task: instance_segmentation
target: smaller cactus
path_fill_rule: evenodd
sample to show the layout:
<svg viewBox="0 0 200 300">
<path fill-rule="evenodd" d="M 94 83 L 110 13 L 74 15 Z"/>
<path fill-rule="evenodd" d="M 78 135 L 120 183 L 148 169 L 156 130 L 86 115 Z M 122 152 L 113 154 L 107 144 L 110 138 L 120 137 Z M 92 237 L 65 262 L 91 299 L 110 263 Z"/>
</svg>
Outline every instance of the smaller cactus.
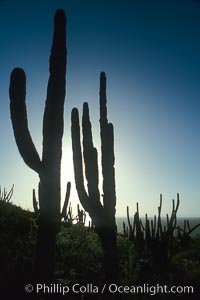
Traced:
<svg viewBox="0 0 200 300">
<path fill-rule="evenodd" d="M 32 199 L 33 201 L 33 205 L 34 211 L 37 217 L 39 216 L 39 211 L 38 202 L 36 198 L 35 189 L 33 189 Z"/>
<path fill-rule="evenodd" d="M 0 201 L 3 201 L 9 203 L 13 195 L 14 189 L 14 184 L 13 184 L 9 192 L 7 192 L 5 188 L 4 188 L 2 191 L 0 186 Z"/>
<path fill-rule="evenodd" d="M 180 203 L 179 194 L 177 194 L 176 204 L 174 198 L 172 201 L 172 211 L 170 217 L 167 213 L 166 218 L 166 225 L 162 224 L 161 214 L 162 206 L 162 195 L 160 195 L 160 203 L 158 207 L 158 216 L 154 216 L 153 220 L 149 220 L 148 215 L 145 215 L 145 220 L 144 225 L 139 216 L 139 207 L 137 202 L 137 209 L 134 218 L 133 224 L 131 224 L 129 213 L 129 209 L 127 206 L 127 214 L 128 228 L 123 222 L 124 235 L 129 237 L 129 238 L 135 245 L 138 250 L 140 257 L 147 256 L 149 264 L 150 262 L 154 268 L 160 272 L 164 270 L 167 266 L 169 261 L 174 254 L 179 249 L 180 245 L 184 246 L 189 240 L 189 236 L 194 230 L 200 226 L 200 223 L 191 228 L 188 220 L 184 220 L 184 227 L 180 228 L 177 224 L 177 214 Z M 175 231 L 178 230 L 178 234 L 176 236 Z M 150 252 L 150 258 L 148 257 Z"/>
<path fill-rule="evenodd" d="M 61 214 L 61 220 L 62 218 L 66 219 L 67 217 L 67 209 L 69 201 L 71 188 L 71 182 L 69 182 L 68 181 L 67 186 L 66 192 L 65 199 L 63 207 Z"/>
<path fill-rule="evenodd" d="M 144 256 L 150 252 L 150 259 L 153 265 L 163 268 L 167 265 L 167 261 L 172 253 L 174 244 L 174 232 L 176 228 L 177 220 L 177 213 L 180 203 L 179 194 L 177 194 L 177 201 L 175 206 L 175 200 L 172 200 L 172 210 L 170 218 L 167 214 L 167 221 L 165 226 L 163 226 L 161 218 L 162 202 L 162 195 L 160 195 L 160 204 L 158 207 L 158 217 L 154 216 L 153 220 L 149 220 L 148 215 L 145 215 L 145 220 L 144 225 L 139 215 L 139 206 L 137 202 L 137 209 L 134 218 L 133 224 L 131 224 L 130 219 L 129 213 L 129 209 L 127 206 L 127 217 L 129 230 L 128 231 L 128 235 L 130 240 L 132 240 L 141 256 Z"/>
<path fill-rule="evenodd" d="M 67 219 L 67 209 L 69 201 L 71 188 L 71 182 L 68 182 L 67 185 L 66 193 L 62 211 L 60 217 L 60 219 L 65 218 L 63 219 Z M 40 210 L 38 206 L 38 202 L 36 198 L 35 188 L 34 190 L 33 188 L 33 195 L 32 197 L 33 201 L 33 205 L 34 211 L 37 217 L 38 215 L 39 217 L 40 211 Z M 38 199 L 40 196 L 39 197 L 40 192 L 40 184 L 39 182 L 38 189 Z"/>
</svg>

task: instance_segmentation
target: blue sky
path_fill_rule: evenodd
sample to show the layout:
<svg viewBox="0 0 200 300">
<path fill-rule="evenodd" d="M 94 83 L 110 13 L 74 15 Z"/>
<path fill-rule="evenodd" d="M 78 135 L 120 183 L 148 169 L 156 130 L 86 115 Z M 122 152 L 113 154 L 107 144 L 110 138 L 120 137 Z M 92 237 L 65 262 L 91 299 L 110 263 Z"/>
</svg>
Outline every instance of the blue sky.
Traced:
<svg viewBox="0 0 200 300">
<path fill-rule="evenodd" d="M 19 154 L 15 143 L 10 119 L 8 90 L 10 73 L 15 66 L 24 68 L 27 78 L 27 104 L 29 127 L 37 149 L 41 154 L 42 134 L 42 121 L 48 76 L 48 63 L 52 40 L 54 14 L 57 8 L 65 9 L 67 16 L 67 47 L 68 51 L 67 78 L 67 92 L 65 108 L 65 130 L 63 139 L 62 186 L 63 198 L 66 181 L 72 181 L 72 190 L 71 201 L 75 207 L 78 199 L 74 185 L 71 145 L 70 122 L 71 109 L 76 106 L 81 110 L 83 101 L 89 102 L 95 144 L 98 148 L 100 154 L 98 96 L 99 90 L 99 73 L 105 70 L 107 77 L 107 91 L 109 120 L 114 124 L 115 134 L 116 177 L 117 197 L 117 216 L 126 215 L 126 205 L 134 213 L 137 201 L 139 202 L 141 214 L 155 215 L 159 201 L 159 194 L 163 193 L 163 214 L 171 211 L 171 201 L 179 192 L 181 203 L 178 216 L 199 216 L 200 196 L 200 84 L 200 1 L 192 0 L 69 0 L 17 1 L 3 0 L 0 3 L 0 37 L 1 41 L 0 60 L 0 138 L 1 142 L 0 153 L 0 184 L 8 190 L 15 183 L 13 203 L 32 210 L 32 189 L 37 188 L 38 176 L 26 166 Z"/>
</svg>

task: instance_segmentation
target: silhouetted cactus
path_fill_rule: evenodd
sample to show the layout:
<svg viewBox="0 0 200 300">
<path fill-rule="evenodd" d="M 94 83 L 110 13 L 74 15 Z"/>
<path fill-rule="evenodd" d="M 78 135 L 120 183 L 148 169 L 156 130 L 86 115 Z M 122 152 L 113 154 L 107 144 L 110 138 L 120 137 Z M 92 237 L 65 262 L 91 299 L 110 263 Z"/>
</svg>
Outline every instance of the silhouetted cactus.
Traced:
<svg viewBox="0 0 200 300">
<path fill-rule="evenodd" d="M 67 186 L 66 192 L 65 199 L 63 207 L 61 214 L 61 218 L 64 218 L 64 220 L 67 216 L 67 210 L 70 196 L 71 186 L 71 182 L 69 182 L 68 181 Z"/>
<path fill-rule="evenodd" d="M 32 193 L 33 197 L 32 195 L 33 205 L 34 211 L 37 217 L 39 217 L 39 211 L 40 211 L 38 206 L 38 202 L 36 198 L 35 189 L 33 189 L 33 195 Z"/>
<path fill-rule="evenodd" d="M 77 223 L 84 224 L 85 224 L 86 218 L 86 214 L 84 210 L 80 209 L 79 204 L 77 204 L 77 214 L 78 212 L 77 216 L 76 221 L 77 219 Z"/>
<path fill-rule="evenodd" d="M 132 225 L 129 216 L 129 209 L 127 206 L 127 218 L 128 222 L 129 230 L 126 229 L 126 235 L 128 234 L 130 239 L 134 241 L 136 245 L 140 247 L 145 244 L 148 248 L 152 241 L 157 240 L 168 239 L 169 244 L 171 244 L 175 229 L 177 229 L 177 213 L 180 203 L 179 194 L 177 194 L 177 199 L 176 206 L 173 198 L 172 203 L 172 210 L 170 218 L 167 213 L 166 218 L 166 225 L 163 226 L 161 218 L 162 202 L 162 195 L 160 195 L 160 204 L 158 207 L 158 217 L 154 216 L 153 220 L 149 220 L 147 213 L 145 216 L 145 224 L 143 224 L 141 219 L 139 215 L 139 207 L 137 202 L 137 210 L 134 216 L 134 220 Z M 125 223 L 124 226 L 125 228 Z"/>
<path fill-rule="evenodd" d="M 19 68 L 14 69 L 11 75 L 9 94 L 10 92 L 10 104 L 11 118 L 16 142 L 20 153 L 23 159 L 28 166 L 38 173 L 40 181 L 39 204 L 40 209 L 38 235 L 36 259 L 36 268 L 41 279 L 47 279 L 52 277 L 54 265 L 54 256 L 56 236 L 58 231 L 60 218 L 60 173 L 62 150 L 63 122 L 63 115 L 65 95 L 66 75 L 66 19 L 64 11 L 58 10 L 55 15 L 54 22 L 54 33 L 50 59 L 50 75 L 48 83 L 47 92 L 43 121 L 43 145 L 42 160 L 39 155 L 34 145 L 28 128 L 28 124 L 25 99 L 26 97 L 26 79 L 24 71 Z"/>
<path fill-rule="evenodd" d="M 2 191 L 0 186 L 0 201 L 3 201 L 8 203 L 8 201 L 9 203 L 11 198 L 12 198 L 14 190 L 14 184 L 13 184 L 9 192 L 7 192 L 5 188 L 4 188 Z"/>
<path fill-rule="evenodd" d="M 180 203 L 179 194 L 177 194 L 177 201 L 172 200 L 172 211 L 170 217 L 167 213 L 166 218 L 166 224 L 162 223 L 161 215 L 162 205 L 162 195 L 160 195 L 160 204 L 158 207 L 158 217 L 154 216 L 154 218 L 150 221 L 146 213 L 144 225 L 140 218 L 139 213 L 139 208 L 137 202 L 137 210 L 134 216 L 133 224 L 131 223 L 129 213 L 129 209 L 127 206 L 127 212 L 128 228 L 125 223 L 123 225 L 124 235 L 129 237 L 130 240 L 134 243 L 143 262 L 145 257 L 147 263 L 160 273 L 165 274 L 164 270 L 167 268 L 169 261 L 174 254 L 176 254 L 179 247 L 189 241 L 189 236 L 193 230 L 200 226 L 200 224 L 195 225 L 193 228 L 190 228 L 189 221 L 184 220 L 184 229 L 180 228 L 177 224 L 177 214 Z"/>
<path fill-rule="evenodd" d="M 71 207 L 71 203 L 70 201 L 68 208 L 65 213 L 61 216 L 63 217 L 65 222 L 72 225 L 73 224 L 75 223 L 82 224 L 84 225 L 86 220 L 86 213 L 85 211 L 80 209 L 79 207 L 79 203 L 77 206 L 77 215 L 75 216 L 73 216 L 72 205 Z"/>
<path fill-rule="evenodd" d="M 68 209 L 68 205 L 70 196 L 71 186 L 71 182 L 68 182 L 67 185 L 65 198 L 62 210 L 60 217 L 60 219 L 64 218 L 66 220 L 69 213 L 67 210 L 69 211 L 70 209 L 70 208 Z M 35 189 L 33 189 L 33 195 L 32 199 L 34 211 L 37 217 L 39 217 L 40 211 L 39 207 L 38 206 L 38 202 L 36 198 Z M 38 198 L 40 198 L 40 184 L 39 182 L 38 189 Z"/>
<path fill-rule="evenodd" d="M 100 237 L 104 251 L 104 264 L 107 280 L 112 282 L 117 280 L 117 269 L 116 246 L 116 234 L 115 211 L 116 202 L 115 183 L 114 154 L 114 140 L 113 125 L 107 121 L 107 116 L 106 81 L 106 77 L 103 71 L 100 76 L 100 118 L 101 152 L 101 157 L 103 181 L 103 203 L 101 203 L 99 187 L 98 155 L 97 150 L 93 145 L 92 133 L 89 112 L 89 108 L 87 103 L 83 104 L 82 128 L 83 138 L 83 155 L 82 152 L 80 138 L 80 130 L 78 109 L 74 108 L 72 111 L 72 138 L 73 156 L 75 177 L 76 187 L 80 201 L 83 207 L 89 214 L 96 230 Z M 84 159 L 85 175 L 87 182 L 87 192 L 84 185 L 84 183 L 82 155 Z"/>
</svg>

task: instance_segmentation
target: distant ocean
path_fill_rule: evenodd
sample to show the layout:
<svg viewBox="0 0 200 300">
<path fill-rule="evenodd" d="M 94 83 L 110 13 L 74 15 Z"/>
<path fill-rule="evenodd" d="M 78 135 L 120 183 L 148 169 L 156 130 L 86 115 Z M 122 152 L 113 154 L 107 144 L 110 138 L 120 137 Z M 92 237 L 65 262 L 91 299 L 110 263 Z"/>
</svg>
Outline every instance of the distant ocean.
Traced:
<svg viewBox="0 0 200 300">
<path fill-rule="evenodd" d="M 189 220 L 190 229 L 191 228 L 192 228 L 198 224 L 200 224 L 200 218 L 190 218 L 192 217 L 187 218 L 183 218 L 179 217 L 181 218 L 177 218 L 177 226 L 178 226 L 183 229 L 184 227 L 184 220 Z M 126 226 L 128 226 L 128 222 L 126 217 L 117 217 L 116 220 L 117 228 L 118 232 L 123 232 L 123 222 L 125 222 Z M 192 237 L 199 235 L 200 237 L 200 226 L 194 230 L 191 234 Z M 162 218 L 162 222 L 163 226 L 166 225 L 166 218 Z M 144 225 L 145 223 L 145 218 L 141 218 L 143 223 Z M 132 224 L 133 222 L 133 218 L 130 218 L 131 222 Z M 151 220 L 154 218 L 148 218 Z M 188 232 L 188 229 L 187 230 Z"/>
</svg>

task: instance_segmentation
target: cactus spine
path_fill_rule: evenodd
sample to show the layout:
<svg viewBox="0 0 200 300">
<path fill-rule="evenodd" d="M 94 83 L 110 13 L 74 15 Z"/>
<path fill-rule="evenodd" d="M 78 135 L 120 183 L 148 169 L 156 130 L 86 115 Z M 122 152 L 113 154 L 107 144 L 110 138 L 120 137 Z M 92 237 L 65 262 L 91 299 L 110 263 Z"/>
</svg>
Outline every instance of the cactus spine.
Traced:
<svg viewBox="0 0 200 300">
<path fill-rule="evenodd" d="M 114 157 L 114 140 L 113 125 L 107 121 L 107 116 L 106 81 L 106 77 L 103 71 L 100 76 L 100 121 L 101 151 L 102 155 L 101 157 L 103 181 L 103 203 L 101 203 L 100 197 L 99 186 L 98 155 L 97 150 L 93 145 L 91 125 L 89 114 L 89 108 L 87 103 L 83 104 L 82 128 L 83 138 L 83 156 L 80 139 L 80 130 L 78 109 L 74 108 L 72 111 L 72 139 L 73 155 L 75 179 L 76 187 L 80 202 L 85 210 L 89 213 L 96 230 L 100 237 L 104 251 L 104 261 L 105 273 L 108 281 L 116 281 L 117 273 L 116 242 L 115 206 L 116 206 L 115 180 Z M 84 185 L 84 183 L 82 155 L 84 160 L 85 174 L 87 182 L 87 192 Z"/>
<path fill-rule="evenodd" d="M 47 279 L 52 277 L 53 272 L 55 244 L 56 236 L 58 229 L 58 223 L 60 219 L 60 171 L 62 151 L 63 121 L 63 116 L 65 96 L 66 74 L 66 19 L 64 11 L 57 9 L 54 20 L 54 33 L 50 59 L 50 75 L 48 83 L 47 92 L 43 121 L 43 145 L 42 160 L 39 155 L 34 145 L 28 128 L 28 124 L 25 99 L 26 97 L 26 81 L 25 72 L 19 68 L 14 69 L 11 75 L 9 94 L 10 92 L 10 107 L 11 117 L 15 139 L 20 153 L 23 159 L 28 166 L 38 173 L 40 181 L 39 204 L 40 209 L 36 261 L 36 268 L 42 279 Z"/>
</svg>

